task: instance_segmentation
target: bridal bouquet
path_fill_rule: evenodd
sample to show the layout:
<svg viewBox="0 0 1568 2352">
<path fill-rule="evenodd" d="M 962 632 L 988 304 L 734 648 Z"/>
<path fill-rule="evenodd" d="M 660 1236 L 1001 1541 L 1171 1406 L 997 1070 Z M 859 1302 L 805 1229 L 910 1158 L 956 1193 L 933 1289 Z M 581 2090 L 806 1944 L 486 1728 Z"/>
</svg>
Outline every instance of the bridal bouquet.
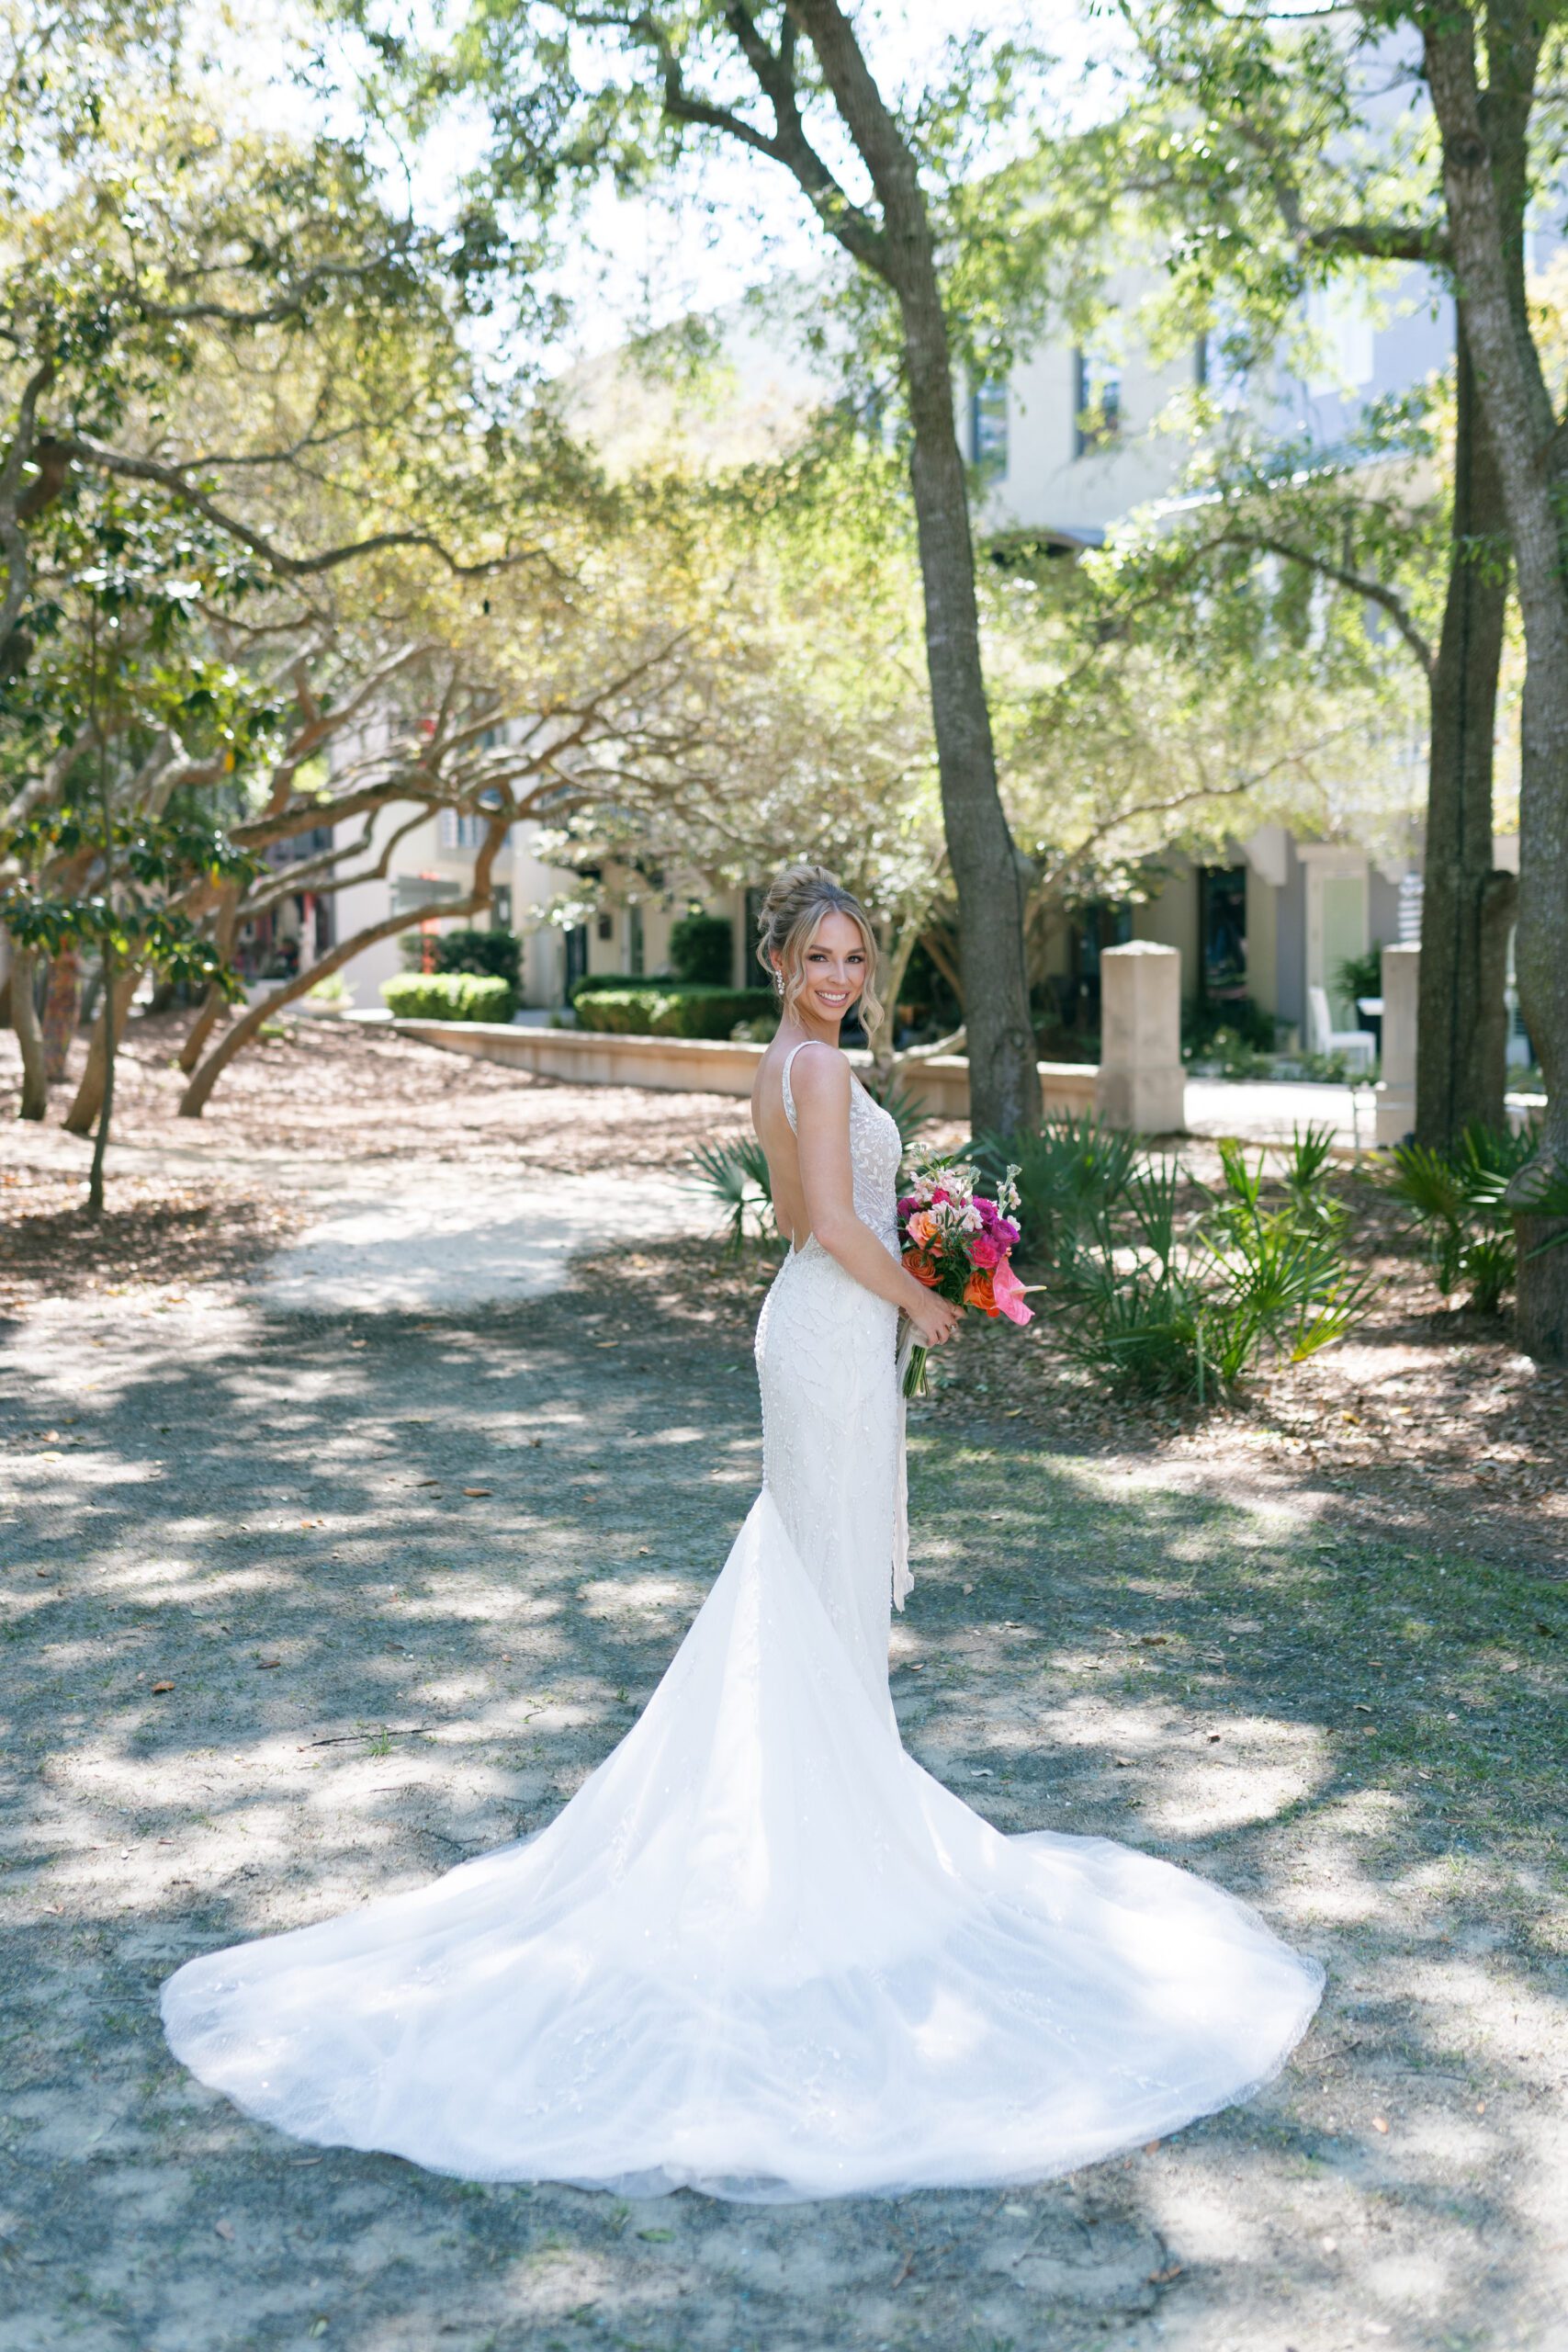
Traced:
<svg viewBox="0 0 1568 2352">
<path fill-rule="evenodd" d="M 897 1204 L 901 1253 L 906 1270 L 955 1306 L 976 1308 L 992 1317 L 1003 1317 L 1022 1327 L 1033 1318 L 1024 1301 L 1025 1291 L 1010 1261 L 1019 1241 L 1017 1166 L 1010 1166 L 993 1198 L 978 1193 L 979 1170 L 968 1162 L 935 1160 L 914 1177 L 913 1187 Z M 903 1385 L 906 1397 L 925 1395 L 928 1349 L 917 1343 L 910 1349 Z"/>
</svg>

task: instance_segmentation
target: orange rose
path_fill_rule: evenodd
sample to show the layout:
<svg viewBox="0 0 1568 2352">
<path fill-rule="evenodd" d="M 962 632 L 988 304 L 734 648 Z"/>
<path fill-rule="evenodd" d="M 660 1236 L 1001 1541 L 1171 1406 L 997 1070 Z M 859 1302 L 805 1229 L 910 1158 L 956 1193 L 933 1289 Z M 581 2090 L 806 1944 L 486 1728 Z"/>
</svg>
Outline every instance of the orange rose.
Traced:
<svg viewBox="0 0 1568 2352">
<path fill-rule="evenodd" d="M 989 1317 L 997 1317 L 1000 1311 L 995 1301 L 990 1270 L 975 1270 L 969 1276 L 964 1295 L 964 1305 L 980 1309 Z"/>
<path fill-rule="evenodd" d="M 908 1219 L 907 1228 L 908 1238 L 917 1245 L 923 1247 L 937 1238 L 940 1230 L 939 1222 L 925 1210 L 915 1212 Z"/>
<path fill-rule="evenodd" d="M 903 1254 L 902 1261 L 906 1270 L 925 1286 L 934 1287 L 939 1280 L 938 1269 L 918 1250 L 907 1250 Z"/>
</svg>

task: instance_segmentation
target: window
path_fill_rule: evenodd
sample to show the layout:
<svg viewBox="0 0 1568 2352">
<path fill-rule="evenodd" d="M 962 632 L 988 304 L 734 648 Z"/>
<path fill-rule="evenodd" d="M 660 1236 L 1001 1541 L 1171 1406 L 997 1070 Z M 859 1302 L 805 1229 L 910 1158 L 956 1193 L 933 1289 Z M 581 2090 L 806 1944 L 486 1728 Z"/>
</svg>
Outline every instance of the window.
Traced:
<svg viewBox="0 0 1568 2352">
<path fill-rule="evenodd" d="M 615 919 L 612 913 L 601 912 L 597 918 L 597 936 L 601 943 L 612 942 L 615 937 Z"/>
<path fill-rule="evenodd" d="M 1374 372 L 1374 322 L 1364 289 L 1354 284 L 1337 280 L 1325 287 L 1312 288 L 1305 300 L 1306 324 L 1314 345 L 1306 390 L 1314 396 L 1328 395 L 1371 385 Z"/>
<path fill-rule="evenodd" d="M 444 810 L 440 816 L 439 837 L 443 849 L 476 850 L 481 845 L 485 831 L 485 820 L 476 815 L 462 814 L 450 810 Z"/>
<path fill-rule="evenodd" d="M 491 911 L 491 927 L 496 930 L 508 931 L 512 928 L 513 910 L 513 893 L 509 886 L 497 886 L 492 889 Z"/>
<path fill-rule="evenodd" d="M 1008 385 L 1004 378 L 988 378 L 976 384 L 971 394 L 970 445 L 973 466 L 987 480 L 998 480 L 1007 476 L 1009 458 Z"/>
<path fill-rule="evenodd" d="M 1105 353 L 1081 349 L 1076 355 L 1075 451 L 1078 458 L 1109 446 L 1119 435 L 1122 411 L 1122 384 L 1119 362 Z"/>
</svg>

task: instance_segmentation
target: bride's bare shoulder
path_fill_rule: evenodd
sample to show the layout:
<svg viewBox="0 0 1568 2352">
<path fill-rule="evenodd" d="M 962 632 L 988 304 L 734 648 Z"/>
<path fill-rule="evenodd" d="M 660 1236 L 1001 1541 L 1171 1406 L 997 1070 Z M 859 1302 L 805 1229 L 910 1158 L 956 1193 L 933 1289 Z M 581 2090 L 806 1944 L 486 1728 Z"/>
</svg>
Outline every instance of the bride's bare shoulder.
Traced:
<svg viewBox="0 0 1568 2352">
<path fill-rule="evenodd" d="M 796 1102 L 828 1109 L 839 1103 L 848 1106 L 852 1071 L 842 1050 L 821 1040 L 807 1040 L 795 1052 L 790 1069 L 791 1088 Z"/>
</svg>

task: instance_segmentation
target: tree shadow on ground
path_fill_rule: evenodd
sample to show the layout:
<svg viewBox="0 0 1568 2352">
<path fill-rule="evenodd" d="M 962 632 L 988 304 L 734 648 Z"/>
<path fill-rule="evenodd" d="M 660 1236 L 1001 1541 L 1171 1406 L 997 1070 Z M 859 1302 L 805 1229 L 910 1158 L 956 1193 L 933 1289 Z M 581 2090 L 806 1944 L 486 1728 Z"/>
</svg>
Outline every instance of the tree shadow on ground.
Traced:
<svg viewBox="0 0 1568 2352">
<path fill-rule="evenodd" d="M 636 1717 L 723 1559 L 760 1469 L 752 1373 L 732 1335 L 620 1321 L 581 1292 L 502 1314 L 264 1323 L 184 1355 L 160 1331 L 96 1393 L 58 1359 L 38 1374 L 13 1464 L 41 1507 L 6 1566 L 8 2170 L 1 2241 L 28 2349 L 87 2331 L 107 2347 L 291 2346 L 314 2334 L 354 2347 L 565 2347 L 1077 2346 L 1114 2324 L 1122 2341 L 1257 2345 L 1338 2346 L 1348 2312 L 1382 2314 L 1400 2347 L 1488 2342 L 1525 2323 L 1542 2287 L 1530 2216 L 1547 2160 L 1532 2053 L 1551 2030 L 1551 1926 L 1540 1863 L 1551 1796 L 1550 1687 L 1564 1629 L 1560 1597 L 1495 1567 L 1435 1567 L 1417 1544 L 1371 1544 L 1304 1515 L 1127 1478 L 960 1408 L 917 1416 L 913 1464 L 919 1586 L 895 1636 L 895 1691 L 910 1747 L 1000 1826 L 1111 1834 L 1213 1874 L 1330 1964 L 1322 2020 L 1280 2083 L 1161 2149 L 1039 2187 L 758 2211 L 686 2195 L 648 2205 L 557 2188 L 473 2188 L 384 2158 L 301 2150 L 238 2116 L 173 2066 L 155 2026 L 156 1984 L 181 1958 L 403 1886 L 543 1822 Z"/>
</svg>

